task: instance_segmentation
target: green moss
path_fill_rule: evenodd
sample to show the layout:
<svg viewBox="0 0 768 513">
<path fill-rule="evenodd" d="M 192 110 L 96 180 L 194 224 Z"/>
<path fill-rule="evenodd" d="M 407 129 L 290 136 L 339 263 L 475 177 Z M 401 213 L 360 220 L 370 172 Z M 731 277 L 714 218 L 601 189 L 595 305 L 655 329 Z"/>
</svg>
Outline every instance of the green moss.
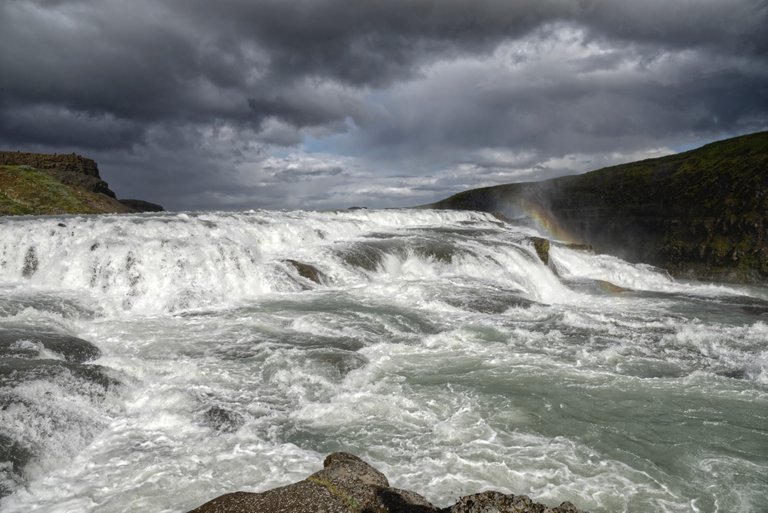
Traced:
<svg viewBox="0 0 768 513">
<path fill-rule="evenodd" d="M 362 506 L 357 499 L 345 493 L 330 481 L 320 478 L 311 475 L 307 480 L 326 489 L 333 495 L 343 501 L 348 509 L 353 513 L 358 513 L 362 510 Z"/>
</svg>

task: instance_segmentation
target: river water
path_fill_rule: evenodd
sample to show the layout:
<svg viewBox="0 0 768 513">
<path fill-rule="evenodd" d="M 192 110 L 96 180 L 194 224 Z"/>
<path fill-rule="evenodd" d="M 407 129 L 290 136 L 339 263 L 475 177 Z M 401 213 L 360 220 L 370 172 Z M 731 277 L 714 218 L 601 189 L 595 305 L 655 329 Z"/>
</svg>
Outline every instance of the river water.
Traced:
<svg viewBox="0 0 768 513">
<path fill-rule="evenodd" d="M 540 234 L 531 226 L 504 222 L 482 213 L 414 210 L 334 212 L 250 212 L 8 218 L 0 219 L 0 494 L 1 512 L 184 512 L 220 494 L 235 490 L 260 491 L 299 480 L 320 468 L 325 454 L 341 449 L 359 455 L 384 472 L 395 486 L 416 490 L 438 506 L 448 506 L 460 496 L 488 489 L 525 494 L 553 506 L 566 499 L 591 512 L 768 512 L 768 289 L 673 281 L 663 271 L 553 242 L 548 266 L 537 257 L 530 236 Z"/>
</svg>

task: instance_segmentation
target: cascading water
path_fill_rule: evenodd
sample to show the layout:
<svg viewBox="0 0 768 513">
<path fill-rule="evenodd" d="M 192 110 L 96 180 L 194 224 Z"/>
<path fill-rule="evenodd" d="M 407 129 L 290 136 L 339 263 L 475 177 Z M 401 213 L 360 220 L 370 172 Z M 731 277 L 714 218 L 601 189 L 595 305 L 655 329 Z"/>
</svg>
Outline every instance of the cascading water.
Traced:
<svg viewBox="0 0 768 513">
<path fill-rule="evenodd" d="M 525 494 L 552 505 L 566 499 L 591 512 L 762 512 L 768 509 L 768 295 L 765 289 L 677 282 L 655 269 L 553 243 L 548 267 L 537 256 L 530 238 L 541 234 L 482 213 L 417 210 L 335 212 L 267 212 L 16 218 L 0 219 L 0 491 L 2 512 L 183 512 L 229 490 L 257 491 L 299 480 L 318 468 L 325 454 L 338 449 L 357 453 L 386 473 L 395 486 L 417 490 L 439 506 L 486 488 Z"/>
</svg>

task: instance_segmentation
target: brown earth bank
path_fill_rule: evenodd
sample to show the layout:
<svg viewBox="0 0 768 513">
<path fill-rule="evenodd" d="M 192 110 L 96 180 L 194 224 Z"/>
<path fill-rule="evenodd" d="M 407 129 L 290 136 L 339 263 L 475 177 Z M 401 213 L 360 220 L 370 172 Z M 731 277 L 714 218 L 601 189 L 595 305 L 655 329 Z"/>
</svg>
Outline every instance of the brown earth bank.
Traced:
<svg viewBox="0 0 768 513">
<path fill-rule="evenodd" d="M 509 218 L 527 218 L 536 220 L 556 238 L 589 245 L 597 252 L 611 254 L 633 262 L 642 262 L 665 268 L 676 277 L 764 285 L 768 284 L 768 131 L 715 142 L 683 153 L 610 167 L 580 175 L 570 176 L 539 182 L 509 184 L 466 191 L 422 208 L 461 209 L 498 212 Z"/>
<path fill-rule="evenodd" d="M 155 211 L 163 211 L 162 206 L 140 200 L 120 200 L 101 177 L 96 162 L 76 154 L 43 154 L 14 151 L 0 151 L 0 215 L 72 214 L 109 213 L 121 213 Z"/>
<path fill-rule="evenodd" d="M 435 507 L 420 495 L 411 491 L 390 487 L 388 480 L 383 474 L 359 458 L 349 453 L 337 452 L 329 455 L 324 462 L 324 468 L 300 482 L 260 493 L 236 492 L 220 496 L 193 510 L 188 513 L 396 513 L 584 513 L 569 502 L 551 508 L 534 502 L 526 496 L 488 491 L 464 497 L 451 506 L 444 508 Z"/>
</svg>

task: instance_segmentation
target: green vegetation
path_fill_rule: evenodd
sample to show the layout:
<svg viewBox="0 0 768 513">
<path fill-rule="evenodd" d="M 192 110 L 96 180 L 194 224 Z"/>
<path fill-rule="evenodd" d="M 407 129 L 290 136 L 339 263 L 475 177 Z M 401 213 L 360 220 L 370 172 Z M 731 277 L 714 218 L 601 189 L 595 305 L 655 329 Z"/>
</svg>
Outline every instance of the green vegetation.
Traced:
<svg viewBox="0 0 768 513">
<path fill-rule="evenodd" d="M 119 206 L 115 207 L 115 201 L 103 195 L 63 184 L 45 172 L 25 165 L 20 166 L 12 165 L 0 165 L 0 215 L 62 214 L 75 213 L 94 213 L 120 211 Z"/>
</svg>

